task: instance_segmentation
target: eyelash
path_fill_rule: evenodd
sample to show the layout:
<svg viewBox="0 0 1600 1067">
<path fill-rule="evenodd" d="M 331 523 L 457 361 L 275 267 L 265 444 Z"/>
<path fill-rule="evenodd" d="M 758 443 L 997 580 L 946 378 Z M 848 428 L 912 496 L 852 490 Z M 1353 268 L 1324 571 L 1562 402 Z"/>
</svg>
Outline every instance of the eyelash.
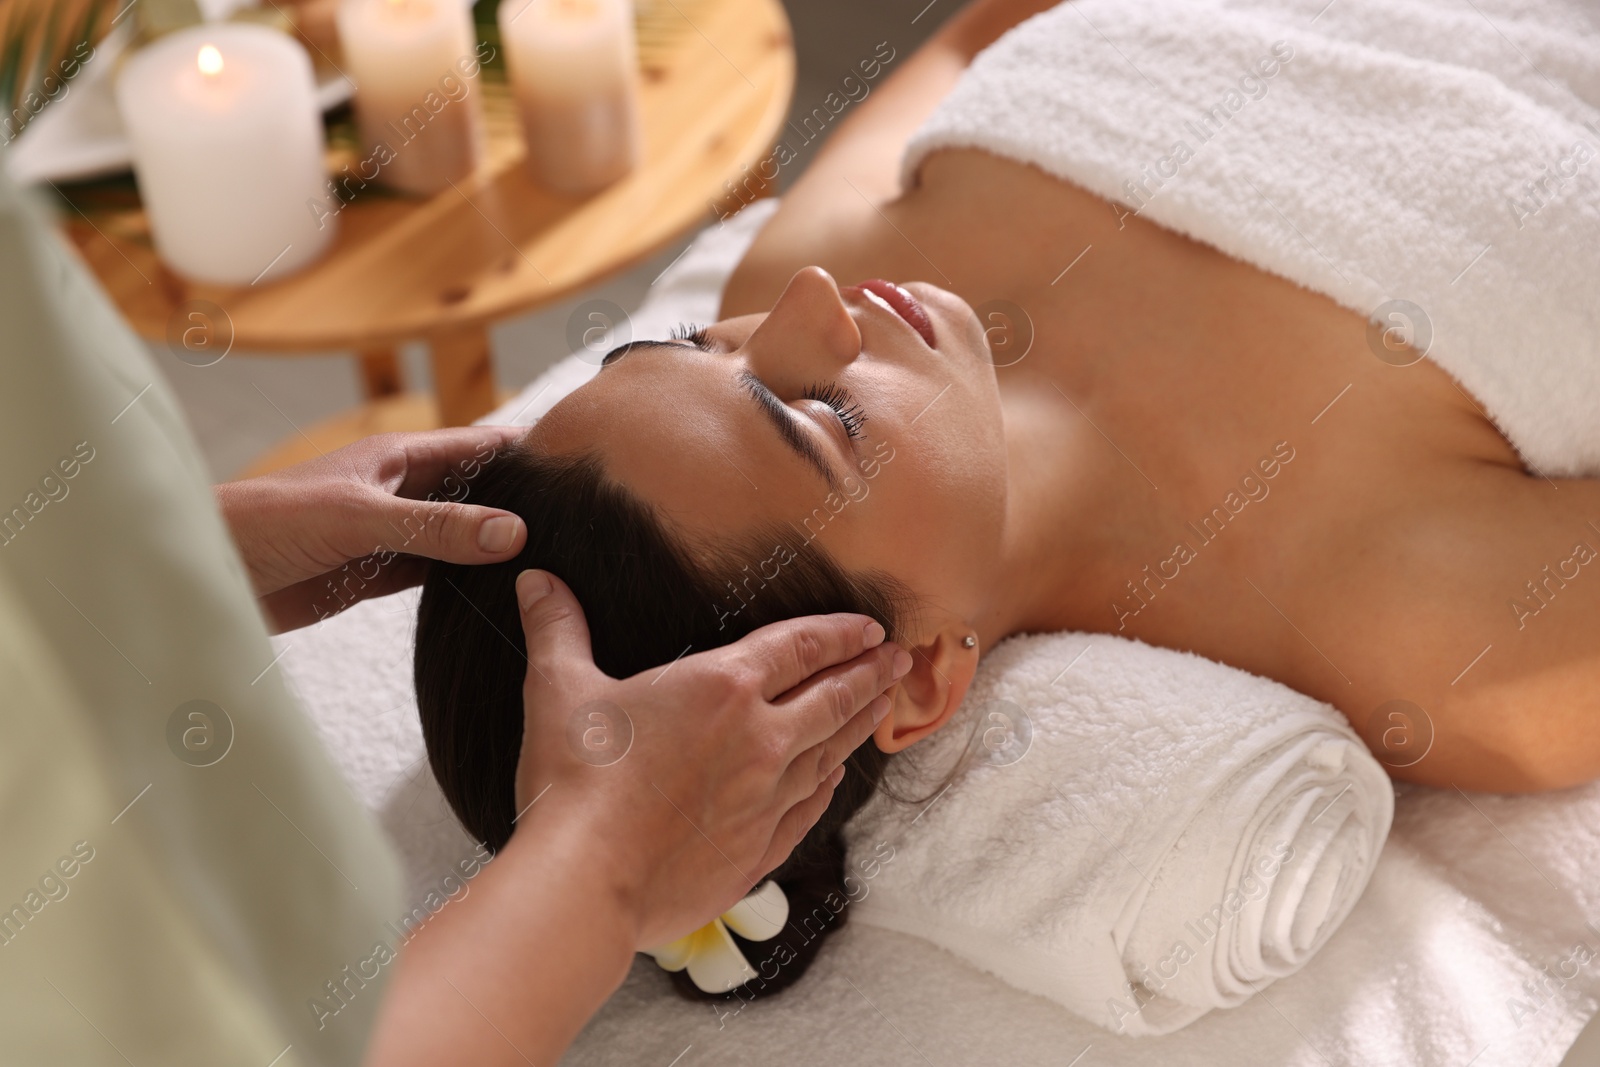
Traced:
<svg viewBox="0 0 1600 1067">
<path fill-rule="evenodd" d="M 709 340 L 705 327 L 690 323 L 681 323 L 671 329 L 669 336 L 670 340 L 687 342 L 698 348 L 707 349 L 709 345 Z"/>
<path fill-rule="evenodd" d="M 803 398 L 822 402 L 832 408 L 843 425 L 848 437 L 858 440 L 862 435 L 862 429 L 868 418 L 846 389 L 834 383 L 817 383 L 807 386 L 802 393 Z"/>
<path fill-rule="evenodd" d="M 869 419 L 847 390 L 835 383 L 815 383 L 803 389 L 802 398 L 823 402 L 833 409 L 848 435 L 852 440 L 861 438 L 863 427 Z M 669 339 L 686 342 L 702 349 L 709 348 L 709 340 L 705 327 L 690 323 L 680 323 L 669 332 Z"/>
</svg>

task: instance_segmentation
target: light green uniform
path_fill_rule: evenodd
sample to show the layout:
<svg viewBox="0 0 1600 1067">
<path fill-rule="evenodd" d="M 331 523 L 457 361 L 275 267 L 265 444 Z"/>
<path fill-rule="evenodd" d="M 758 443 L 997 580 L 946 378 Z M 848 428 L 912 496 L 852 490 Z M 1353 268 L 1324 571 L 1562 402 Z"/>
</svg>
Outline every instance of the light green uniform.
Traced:
<svg viewBox="0 0 1600 1067">
<path fill-rule="evenodd" d="M 152 359 L 34 206 L 0 174 L 0 1057 L 6 1064 L 237 1065 L 357 1063 L 393 964 L 373 965 L 374 946 L 395 941 L 381 924 L 401 912 L 397 863 L 377 829 L 346 790 L 285 687 L 241 565 L 215 507 L 198 451 Z M 313 1001 L 343 1005 L 335 1016 Z"/>
</svg>

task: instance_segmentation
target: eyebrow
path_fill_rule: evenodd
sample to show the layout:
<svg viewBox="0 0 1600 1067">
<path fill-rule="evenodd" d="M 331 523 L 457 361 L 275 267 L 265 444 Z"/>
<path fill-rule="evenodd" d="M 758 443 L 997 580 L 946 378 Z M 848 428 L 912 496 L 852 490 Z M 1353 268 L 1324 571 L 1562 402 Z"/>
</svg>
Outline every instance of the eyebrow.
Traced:
<svg viewBox="0 0 1600 1067">
<path fill-rule="evenodd" d="M 610 365 L 618 359 L 636 349 L 661 348 L 674 348 L 693 347 L 680 342 L 661 340 L 639 340 L 626 342 L 609 351 L 601 360 L 600 365 L 602 369 Z"/>
<path fill-rule="evenodd" d="M 831 491 L 838 492 L 839 482 L 831 466 L 813 441 L 800 431 L 790 410 L 756 375 L 746 370 L 738 373 L 735 377 L 757 403 L 759 408 L 774 426 L 785 443 L 821 476 Z"/>
</svg>

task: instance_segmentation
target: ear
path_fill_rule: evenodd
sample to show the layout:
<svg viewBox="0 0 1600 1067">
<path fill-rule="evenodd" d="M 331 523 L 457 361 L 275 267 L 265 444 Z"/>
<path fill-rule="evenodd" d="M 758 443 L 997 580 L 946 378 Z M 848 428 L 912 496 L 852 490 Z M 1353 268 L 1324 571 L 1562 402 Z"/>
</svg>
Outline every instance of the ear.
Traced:
<svg viewBox="0 0 1600 1067">
<path fill-rule="evenodd" d="M 883 753 L 899 752 L 941 728 L 958 708 L 975 675 L 980 649 L 964 647 L 963 641 L 974 634 L 974 630 L 959 619 L 952 618 L 920 643 L 913 645 L 905 644 L 906 636 L 898 633 L 894 638 L 912 654 L 913 667 L 890 691 L 892 703 L 891 712 L 877 727 L 872 736 Z"/>
</svg>

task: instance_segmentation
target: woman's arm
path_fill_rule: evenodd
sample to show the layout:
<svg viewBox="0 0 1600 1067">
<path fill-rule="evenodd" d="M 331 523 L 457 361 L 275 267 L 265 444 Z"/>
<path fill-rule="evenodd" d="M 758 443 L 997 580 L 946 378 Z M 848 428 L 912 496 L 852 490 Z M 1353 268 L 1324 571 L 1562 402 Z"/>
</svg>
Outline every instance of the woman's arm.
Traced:
<svg viewBox="0 0 1600 1067">
<path fill-rule="evenodd" d="M 846 180 L 876 205 L 900 195 L 899 168 L 905 143 L 951 89 L 976 55 L 1012 27 L 1032 15 L 1055 6 L 1059 0 L 972 0 L 957 12 L 844 120 L 785 197 L 785 206 L 798 205 L 797 215 L 825 212 Z"/>
<path fill-rule="evenodd" d="M 878 207 L 900 195 L 899 166 L 906 141 L 954 85 L 973 57 L 1014 25 L 1057 4 L 1057 0 L 973 0 L 964 6 L 845 118 L 783 198 L 783 207 L 764 229 L 725 289 L 722 318 L 766 309 L 797 266 L 823 258 L 806 252 L 850 240 L 876 220 Z"/>
<path fill-rule="evenodd" d="M 1496 476 L 1501 484 L 1474 482 L 1472 493 L 1405 504 L 1375 535 L 1341 535 L 1345 553 L 1366 555 L 1353 567 L 1333 554 L 1319 560 L 1341 595 L 1368 606 L 1369 625 L 1392 626 L 1408 655 L 1377 667 L 1355 685 L 1369 690 L 1350 720 L 1395 777 L 1440 788 L 1519 793 L 1571 788 L 1600 778 L 1600 481 L 1589 478 L 1547 479 L 1509 470 Z M 1375 713 L 1401 693 L 1423 711 L 1420 723 Z M 1396 598 L 1395 590 L 1431 589 L 1427 598 Z M 1414 740 L 1425 754 L 1415 758 L 1403 747 Z M 1367 575 L 1358 585 L 1345 575 Z"/>
</svg>

